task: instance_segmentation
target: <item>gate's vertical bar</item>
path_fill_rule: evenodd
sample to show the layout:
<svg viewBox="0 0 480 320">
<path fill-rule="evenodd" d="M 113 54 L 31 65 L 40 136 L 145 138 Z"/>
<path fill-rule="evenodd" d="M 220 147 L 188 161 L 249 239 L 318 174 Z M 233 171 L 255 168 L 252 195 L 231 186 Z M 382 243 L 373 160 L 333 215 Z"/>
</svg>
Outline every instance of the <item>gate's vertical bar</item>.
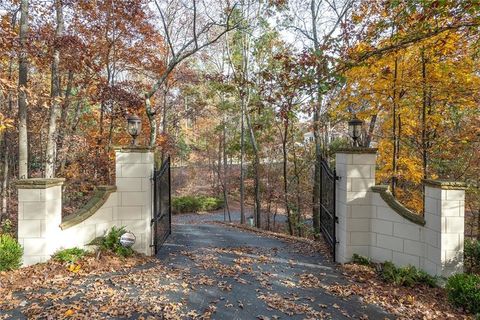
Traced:
<svg viewBox="0 0 480 320">
<path fill-rule="evenodd" d="M 164 174 L 163 165 L 165 164 L 162 164 L 159 174 L 159 183 L 158 187 L 159 191 L 159 196 L 158 200 L 159 204 L 158 218 L 158 222 L 161 227 L 162 231 L 161 229 L 162 235 L 161 233 L 162 240 L 161 238 L 162 243 L 159 245 L 163 244 L 164 238 L 165 238 L 164 234 L 165 232 L 163 224 L 163 223 L 164 222 L 159 220 L 163 220 L 163 193 L 163 184 Z M 160 236 L 159 234 L 158 237 Z"/>
<path fill-rule="evenodd" d="M 336 244 L 337 246 L 336 231 L 337 220 L 336 211 L 336 182 L 337 178 L 336 169 L 334 169 L 333 172 L 333 207 L 332 205 L 333 213 L 333 245 L 332 243 L 333 251 L 333 262 L 336 262 Z"/>
<path fill-rule="evenodd" d="M 169 192 L 168 196 L 168 200 L 169 218 L 169 234 L 171 234 L 172 230 L 172 226 L 171 228 L 172 222 L 171 201 L 171 160 L 170 155 L 167 160 L 168 162 L 168 192 Z"/>
<path fill-rule="evenodd" d="M 319 227 L 320 230 L 318 231 L 322 232 L 322 214 L 323 208 L 322 210 L 323 198 L 323 167 L 324 166 L 320 165 L 320 181 L 318 182 L 319 184 L 319 193 L 320 193 L 318 198 L 319 200 L 318 209 Z"/>
<path fill-rule="evenodd" d="M 153 204 L 154 208 L 153 217 L 154 238 L 154 251 L 157 255 L 158 247 L 157 233 L 158 223 L 157 219 L 158 205 L 157 201 L 158 197 L 158 178 L 157 171 L 155 168 L 154 172 L 154 176 L 153 178 L 154 188 L 153 186 L 154 192 Z"/>
</svg>

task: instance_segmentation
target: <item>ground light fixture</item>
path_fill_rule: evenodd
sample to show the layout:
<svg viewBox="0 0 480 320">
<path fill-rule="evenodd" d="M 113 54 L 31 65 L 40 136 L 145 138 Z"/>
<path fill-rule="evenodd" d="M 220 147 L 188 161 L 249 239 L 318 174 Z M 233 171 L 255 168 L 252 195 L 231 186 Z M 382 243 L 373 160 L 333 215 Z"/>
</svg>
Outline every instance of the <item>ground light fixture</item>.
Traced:
<svg viewBox="0 0 480 320">
<path fill-rule="evenodd" d="M 119 240 L 120 244 L 124 247 L 127 248 L 131 247 L 135 244 L 136 240 L 136 238 L 134 234 L 130 232 L 123 233 Z"/>
<path fill-rule="evenodd" d="M 353 141 L 353 145 L 354 147 L 358 147 L 359 146 L 359 142 L 360 136 L 361 138 L 363 124 L 364 122 L 356 117 L 356 114 L 353 119 L 348 122 L 348 124 L 349 134 Z"/>
<path fill-rule="evenodd" d="M 136 115 L 129 115 L 127 118 L 127 129 L 128 133 L 132 136 L 132 145 L 135 146 L 136 144 L 136 139 L 140 133 L 141 132 L 141 128 L 142 126 L 140 117 Z"/>
</svg>

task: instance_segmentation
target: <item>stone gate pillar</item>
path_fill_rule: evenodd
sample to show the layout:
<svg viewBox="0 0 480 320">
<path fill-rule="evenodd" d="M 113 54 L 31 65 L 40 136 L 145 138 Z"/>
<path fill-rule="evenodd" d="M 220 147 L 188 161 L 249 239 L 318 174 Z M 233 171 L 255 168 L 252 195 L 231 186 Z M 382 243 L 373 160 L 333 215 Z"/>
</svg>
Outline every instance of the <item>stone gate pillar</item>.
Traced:
<svg viewBox="0 0 480 320">
<path fill-rule="evenodd" d="M 23 265 L 27 266 L 37 263 L 47 261 L 50 257 L 58 248 L 61 229 L 60 229 L 62 205 L 62 186 L 64 181 L 63 177 L 54 179 L 29 179 L 19 180 L 16 184 L 18 191 L 18 241 L 24 247 Z"/>
<path fill-rule="evenodd" d="M 136 242 L 133 248 L 137 251 L 147 255 L 151 255 L 153 251 L 151 246 L 152 240 L 152 233 L 151 222 L 153 215 L 153 189 L 154 155 L 150 148 L 144 147 L 124 147 L 116 150 L 116 182 L 118 199 L 117 222 L 117 226 L 126 226 L 127 230 L 133 232 L 136 236 Z"/>
<path fill-rule="evenodd" d="M 370 187 L 375 186 L 375 177 L 376 155 L 377 149 L 365 148 L 339 149 L 336 154 L 336 172 L 339 179 L 336 185 L 336 213 L 338 220 L 336 236 L 337 237 L 336 262 L 345 263 L 349 261 L 354 253 L 369 257 L 370 233 L 370 220 L 372 212 L 371 197 L 371 192 Z M 355 206 L 355 210 L 351 209 Z"/>
<path fill-rule="evenodd" d="M 464 238 L 464 232 L 465 194 L 466 184 L 459 182 L 432 180 L 424 180 L 425 192 L 425 240 L 426 254 L 424 262 L 425 270 L 429 273 L 447 277 L 454 273 L 463 272 Z"/>
</svg>

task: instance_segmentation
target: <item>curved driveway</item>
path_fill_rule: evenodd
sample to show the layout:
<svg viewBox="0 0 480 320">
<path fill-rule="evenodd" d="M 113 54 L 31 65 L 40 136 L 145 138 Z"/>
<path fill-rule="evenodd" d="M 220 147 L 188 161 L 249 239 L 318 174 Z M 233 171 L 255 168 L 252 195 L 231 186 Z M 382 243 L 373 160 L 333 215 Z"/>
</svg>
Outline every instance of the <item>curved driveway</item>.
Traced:
<svg viewBox="0 0 480 320">
<path fill-rule="evenodd" d="M 173 226 L 173 233 L 160 250 L 157 259 L 152 259 L 146 264 L 98 274 L 72 275 L 59 278 L 47 278 L 42 284 L 8 293 L 9 297 L 0 297 L 0 319 L 223 319 L 227 320 L 240 319 L 345 319 L 349 318 L 370 319 L 394 318 L 375 306 L 366 305 L 348 291 L 347 280 L 320 254 L 312 250 L 302 242 L 288 242 L 271 237 L 252 233 L 223 225 L 202 223 L 196 224 L 177 224 Z"/>
<path fill-rule="evenodd" d="M 393 318 L 375 306 L 362 304 L 358 298 L 354 296 L 343 298 L 329 293 L 329 288 L 338 284 L 345 284 L 346 280 L 321 254 L 308 250 L 303 243 L 289 243 L 279 239 L 252 233 L 227 226 L 206 224 L 175 224 L 173 228 L 173 233 L 159 252 L 159 259 L 173 268 L 188 268 L 191 275 L 202 275 L 214 280 L 216 285 L 199 287 L 189 294 L 185 302 L 190 309 L 205 310 L 213 305 L 215 310 L 211 319 L 345 319 L 349 318 L 372 319 L 380 319 Z"/>
</svg>

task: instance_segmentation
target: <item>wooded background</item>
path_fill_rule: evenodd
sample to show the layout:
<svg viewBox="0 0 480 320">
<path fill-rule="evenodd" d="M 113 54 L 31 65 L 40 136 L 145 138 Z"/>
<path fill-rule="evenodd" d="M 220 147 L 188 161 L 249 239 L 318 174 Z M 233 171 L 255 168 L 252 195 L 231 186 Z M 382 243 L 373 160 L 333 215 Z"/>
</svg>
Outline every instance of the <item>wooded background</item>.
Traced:
<svg viewBox="0 0 480 320">
<path fill-rule="evenodd" d="M 159 163 L 169 154 L 176 166 L 204 165 L 213 185 L 209 192 L 240 203 L 242 213 L 245 200 L 254 206 L 258 225 L 262 223 L 261 216 L 278 209 L 290 217 L 288 232 L 304 235 L 318 235 L 318 196 L 319 165 L 322 158 L 331 158 L 335 148 L 348 145 L 345 123 L 355 115 L 365 121 L 363 145 L 379 147 L 377 183 L 388 183 L 396 197 L 420 214 L 423 209 L 421 180 L 425 178 L 461 180 L 469 183 L 466 206 L 468 218 L 467 235 L 476 236 L 480 227 L 480 121 L 479 4 L 475 1 L 282 0 L 252 1 L 194 0 L 190 1 L 36 0 L 0 1 L 0 41 L 1 221 L 16 220 L 16 192 L 12 182 L 27 177 L 67 177 L 64 211 L 70 213 L 87 201 L 94 185 L 114 183 L 113 146 L 131 143 L 125 130 L 127 114 L 138 114 L 142 119 L 144 128 L 139 142 L 157 149 Z M 304 142 L 304 134 L 311 132 L 314 137 L 312 142 Z M 313 229 L 304 221 L 313 218 Z"/>
</svg>

